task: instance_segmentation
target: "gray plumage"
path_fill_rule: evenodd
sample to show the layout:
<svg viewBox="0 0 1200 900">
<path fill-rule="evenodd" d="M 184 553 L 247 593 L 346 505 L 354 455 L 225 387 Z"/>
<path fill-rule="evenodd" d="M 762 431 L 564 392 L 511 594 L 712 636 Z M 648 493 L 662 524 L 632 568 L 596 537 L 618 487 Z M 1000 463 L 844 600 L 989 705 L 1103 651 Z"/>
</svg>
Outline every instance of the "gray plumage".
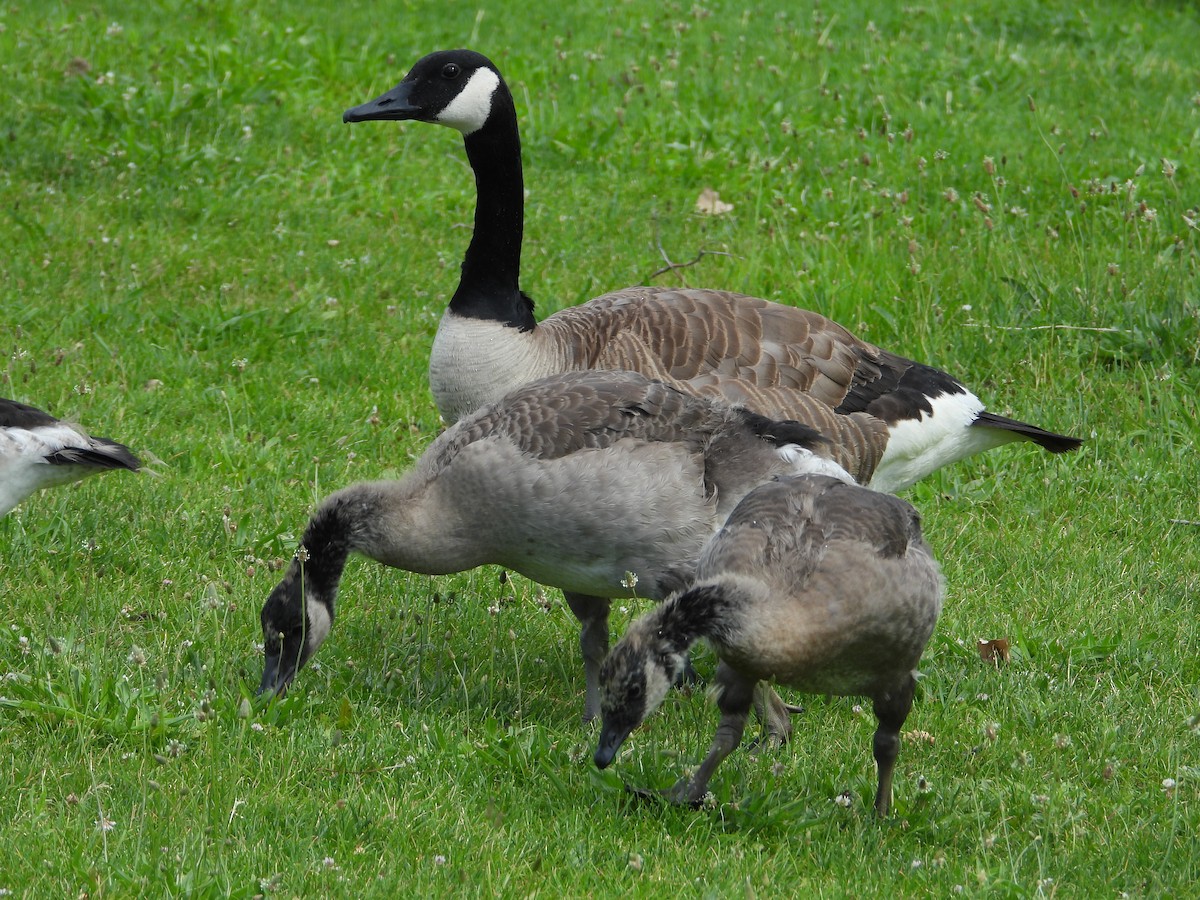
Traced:
<svg viewBox="0 0 1200 900">
<path fill-rule="evenodd" d="M 895 491 L 952 462 L 1011 441 L 1029 440 L 1055 453 L 1078 448 L 1080 440 L 987 412 L 982 401 L 952 375 L 876 347 L 819 313 L 725 291 L 631 286 L 536 321 L 532 303 L 519 287 L 524 195 L 518 123 L 512 96 L 494 63 L 469 49 L 434 52 L 420 60 L 394 89 L 344 113 L 343 121 L 414 120 L 446 125 L 460 131 L 477 183 L 475 228 L 463 261 L 461 279 L 440 324 L 430 355 L 430 385 L 440 413 L 451 422 L 523 383 L 552 373 L 584 369 L 630 370 L 670 382 L 684 390 L 742 404 L 772 418 L 810 421 L 812 400 L 824 406 L 827 414 L 859 414 L 859 438 L 850 446 L 865 455 L 872 488 Z"/>
<path fill-rule="evenodd" d="M 712 746 L 694 775 L 682 778 L 666 795 L 675 802 L 697 803 L 705 796 L 712 773 L 741 740 L 757 683 L 766 679 L 811 693 L 869 696 L 878 720 L 873 749 L 880 777 L 874 805 L 881 816 L 888 812 L 900 730 L 912 705 L 916 668 L 942 607 L 942 581 L 938 566 L 922 536 L 917 512 L 903 500 L 823 476 L 784 477 L 748 493 L 701 555 L 695 584 L 633 623 L 605 661 L 600 674 L 602 733 L 594 760 L 602 768 L 609 764 L 623 741 L 660 703 L 694 642 L 705 637 L 721 658 L 714 683 L 721 717 Z"/>
<path fill-rule="evenodd" d="M 89 436 L 82 428 L 62 421 L 36 407 L 0 397 L 0 516 L 6 514 L 28 496 L 42 488 L 65 484 L 111 469 L 138 470 L 141 462 L 126 446 L 106 438 Z"/>
<path fill-rule="evenodd" d="M 778 475 L 825 472 L 849 479 L 843 469 L 825 456 L 838 449 L 812 429 L 797 422 L 774 422 L 627 372 L 566 373 L 526 385 L 460 421 L 432 443 L 409 473 L 399 480 L 355 484 L 328 497 L 311 518 L 295 561 L 264 604 L 262 615 L 266 660 L 260 691 L 283 690 L 330 632 L 337 588 L 347 556 L 355 551 L 394 568 L 433 575 L 462 571 L 485 564 L 503 565 L 541 583 L 562 588 L 582 627 L 581 642 L 587 685 L 585 719 L 596 715 L 598 667 L 607 650 L 609 600 L 636 595 L 660 600 L 690 583 L 701 550 L 746 492 Z M 626 573 L 636 575 L 636 586 L 628 585 Z"/>
</svg>

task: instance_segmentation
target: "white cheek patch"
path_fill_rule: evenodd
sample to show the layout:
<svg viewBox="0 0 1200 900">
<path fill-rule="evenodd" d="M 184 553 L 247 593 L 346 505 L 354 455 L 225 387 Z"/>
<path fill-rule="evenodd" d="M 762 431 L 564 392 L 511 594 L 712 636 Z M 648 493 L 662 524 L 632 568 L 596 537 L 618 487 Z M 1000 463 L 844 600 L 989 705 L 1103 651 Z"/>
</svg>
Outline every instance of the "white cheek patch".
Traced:
<svg viewBox="0 0 1200 900">
<path fill-rule="evenodd" d="M 331 618 L 326 605 L 318 601 L 309 601 L 307 605 L 308 621 L 307 648 L 310 655 L 315 652 L 327 637 L 331 629 Z"/>
<path fill-rule="evenodd" d="M 645 685 L 645 698 L 643 720 L 656 710 L 664 700 L 672 685 L 672 681 L 667 671 L 652 659 L 648 658 L 645 663 L 644 669 Z"/>
<path fill-rule="evenodd" d="M 481 67 L 472 75 L 463 89 L 436 117 L 436 122 L 458 129 L 465 137 L 484 127 L 491 111 L 492 98 L 500 82 L 499 76 L 489 68 Z"/>
</svg>

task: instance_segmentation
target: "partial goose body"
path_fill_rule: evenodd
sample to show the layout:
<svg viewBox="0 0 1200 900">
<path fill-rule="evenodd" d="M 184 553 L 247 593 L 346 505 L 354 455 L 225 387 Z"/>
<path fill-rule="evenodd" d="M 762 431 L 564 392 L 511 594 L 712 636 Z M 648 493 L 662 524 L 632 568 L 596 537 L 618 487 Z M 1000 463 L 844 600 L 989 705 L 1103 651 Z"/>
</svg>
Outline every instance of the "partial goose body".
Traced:
<svg viewBox="0 0 1200 900">
<path fill-rule="evenodd" d="M 445 124 L 461 132 L 478 187 L 475 226 L 458 287 L 439 326 L 430 358 L 430 385 L 441 415 L 450 423 L 524 382 L 558 372 L 585 369 L 625 369 L 667 380 L 684 390 L 724 397 L 773 418 L 804 418 L 792 407 L 793 397 L 810 396 L 843 413 L 862 412 L 878 418 L 889 439 L 870 486 L 889 491 L 904 488 L 945 464 L 1010 441 L 1029 440 L 1055 453 L 1077 448 L 1082 441 L 986 412 L 983 402 L 951 375 L 875 347 L 819 314 L 738 294 L 719 291 L 637 287 L 611 293 L 536 321 L 531 300 L 519 288 L 524 195 L 518 126 L 513 99 L 498 70 L 485 56 L 466 50 L 436 52 L 419 61 L 400 84 L 379 98 L 344 112 L 344 121 L 415 120 Z M 759 403 L 758 392 L 770 389 L 769 402 Z"/>
<path fill-rule="evenodd" d="M 939 568 L 922 536 L 917 511 L 898 498 L 822 476 L 803 476 L 778 479 L 747 494 L 700 556 L 695 584 L 633 623 L 601 667 L 600 684 L 603 729 L 594 761 L 602 768 L 610 764 L 622 742 L 660 704 L 690 645 L 707 638 L 720 658 L 715 684 L 721 720 L 709 752 L 693 776 L 685 776 L 666 794 L 674 802 L 695 803 L 703 799 L 715 768 L 740 743 L 757 682 L 771 680 L 813 693 L 871 697 L 878 722 L 873 744 L 880 777 L 874 806 L 882 816 L 888 811 L 900 729 L 911 709 L 916 668 L 941 610 L 943 588 Z"/>
<path fill-rule="evenodd" d="M 328 497 L 312 516 L 296 558 L 262 609 L 266 663 L 260 691 L 282 691 L 329 634 L 338 584 L 348 555 L 357 552 L 392 567 L 433 575 L 462 571 L 486 564 L 501 565 L 566 592 L 568 603 L 583 625 L 581 640 L 587 682 L 586 719 L 596 715 L 598 669 L 607 650 L 609 600 L 632 595 L 660 599 L 690 584 L 700 552 L 744 494 L 775 476 L 822 471 L 850 480 L 843 466 L 827 456 L 841 449 L 805 424 L 776 421 L 694 396 L 628 371 L 564 373 L 529 384 L 457 422 L 430 445 L 412 470 L 399 480 L 355 484 Z"/>
<path fill-rule="evenodd" d="M 94 474 L 114 469 L 138 470 L 141 462 L 125 445 L 100 437 L 92 437 L 77 426 L 66 423 L 37 408 L 11 400 L 0 398 L 0 515 L 6 514 L 31 494 L 40 489 L 73 482 Z"/>
</svg>

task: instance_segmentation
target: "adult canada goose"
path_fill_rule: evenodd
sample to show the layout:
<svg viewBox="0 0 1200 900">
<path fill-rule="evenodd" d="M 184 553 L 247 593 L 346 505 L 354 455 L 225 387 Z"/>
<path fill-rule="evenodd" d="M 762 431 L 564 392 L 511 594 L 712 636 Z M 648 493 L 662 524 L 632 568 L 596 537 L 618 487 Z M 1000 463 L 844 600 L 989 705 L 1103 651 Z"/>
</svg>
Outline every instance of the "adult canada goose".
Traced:
<svg viewBox="0 0 1200 900">
<path fill-rule="evenodd" d="M 985 411 L 982 401 L 951 375 L 875 347 L 820 314 L 723 291 L 635 287 L 611 293 L 535 321 L 532 302 L 519 288 L 524 192 L 517 118 L 512 96 L 493 62 L 469 49 L 435 52 L 421 59 L 396 87 L 372 101 L 345 111 L 343 121 L 412 120 L 444 124 L 461 132 L 478 187 L 474 231 L 463 262 L 460 282 L 442 319 L 430 354 L 430 385 L 440 413 L 449 423 L 524 382 L 557 372 L 584 369 L 628 369 L 671 382 L 684 389 L 718 395 L 776 419 L 803 418 L 790 407 L 794 397 L 809 394 L 843 413 L 865 412 L 880 419 L 889 440 L 870 486 L 882 490 L 899 490 L 944 465 L 1010 441 L 1029 440 L 1055 453 L 1077 448 L 1081 441 Z"/>
<path fill-rule="evenodd" d="M 835 460 L 846 441 L 828 440 L 800 422 L 780 422 L 688 394 L 633 372 L 562 373 L 524 386 L 458 422 L 437 438 L 401 480 L 357 483 L 324 499 L 307 526 L 297 556 L 262 608 L 265 666 L 259 692 L 281 692 L 329 635 L 338 585 L 348 556 L 356 552 L 395 568 L 432 575 L 463 571 L 486 564 L 502 565 L 541 583 L 563 589 L 570 608 L 582 624 L 581 645 L 587 686 L 584 719 L 593 719 L 598 709 L 597 674 L 608 647 L 608 615 L 611 598 L 638 596 L 660 600 L 691 583 L 698 554 L 742 496 L 775 475 L 826 472 L 850 478 Z"/>
<path fill-rule="evenodd" d="M 606 768 L 629 733 L 657 708 L 692 643 L 707 637 L 721 660 L 714 680 L 721 717 L 712 746 L 694 775 L 682 777 L 666 796 L 676 803 L 697 803 L 704 797 L 715 769 L 741 740 L 756 683 L 769 678 L 811 693 L 870 696 L 878 722 L 873 744 L 879 779 L 874 807 L 881 816 L 888 812 L 900 730 L 912 706 L 916 667 L 934 627 L 942 602 L 942 582 L 937 564 L 922 537 L 917 512 L 904 500 L 822 476 L 782 478 L 748 493 L 701 555 L 695 585 L 634 622 L 601 667 L 600 686 L 603 728 L 594 762 Z"/>
<path fill-rule="evenodd" d="M 141 462 L 125 445 L 103 438 L 90 436 L 79 427 L 65 423 L 38 408 L 0 397 L 0 516 L 6 514 L 29 495 L 42 488 L 68 483 L 111 469 L 138 470 Z"/>
</svg>

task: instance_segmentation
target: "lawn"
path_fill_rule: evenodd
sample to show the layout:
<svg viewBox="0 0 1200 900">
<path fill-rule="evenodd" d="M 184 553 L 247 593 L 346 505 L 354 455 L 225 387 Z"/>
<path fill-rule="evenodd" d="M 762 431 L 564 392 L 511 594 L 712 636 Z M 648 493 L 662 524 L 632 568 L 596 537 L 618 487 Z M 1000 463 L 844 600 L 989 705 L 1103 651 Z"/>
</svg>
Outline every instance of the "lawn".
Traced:
<svg viewBox="0 0 1200 900">
<path fill-rule="evenodd" d="M 30 498 L 0 525 L 0 895 L 18 896 L 920 896 L 1186 896 L 1200 879 L 1200 501 L 1196 462 L 1200 384 L 1200 17 L 1184 2 L 757 3 L 496 4 L 166 0 L 152 4 L 11 1 L 0 8 L 0 391 L 127 443 L 150 463 L 143 475 L 114 474 Z M 352 481 L 401 473 L 441 429 L 425 378 L 429 348 L 469 235 L 475 189 L 456 132 L 421 124 L 341 124 L 341 112 L 386 90 L 425 52 L 461 45 L 487 52 L 507 76 L 521 117 L 528 198 L 523 283 L 543 315 L 617 287 L 648 282 L 734 289 L 822 311 L 877 344 L 956 373 L 998 412 L 1089 439 L 1080 453 L 1058 458 L 1015 444 L 943 470 L 908 491 L 947 576 L 948 593 L 901 749 L 892 818 L 873 818 L 872 717 L 847 699 L 806 698 L 789 746 L 731 756 L 712 782 L 717 803 L 698 812 L 630 800 L 621 785 L 664 786 L 705 752 L 717 715 L 702 693 L 673 696 L 603 774 L 590 763 L 598 727 L 579 724 L 583 685 L 576 626 L 559 593 L 492 569 L 433 579 L 351 560 L 332 636 L 283 702 L 259 703 L 260 609 L 319 497 Z M 1007 665 L 983 662 L 975 643 L 1004 637 L 1013 648 Z M 703 216 L 695 203 L 707 188 L 733 209 Z M 618 629 L 647 605 L 627 602 L 613 620 Z"/>
</svg>

